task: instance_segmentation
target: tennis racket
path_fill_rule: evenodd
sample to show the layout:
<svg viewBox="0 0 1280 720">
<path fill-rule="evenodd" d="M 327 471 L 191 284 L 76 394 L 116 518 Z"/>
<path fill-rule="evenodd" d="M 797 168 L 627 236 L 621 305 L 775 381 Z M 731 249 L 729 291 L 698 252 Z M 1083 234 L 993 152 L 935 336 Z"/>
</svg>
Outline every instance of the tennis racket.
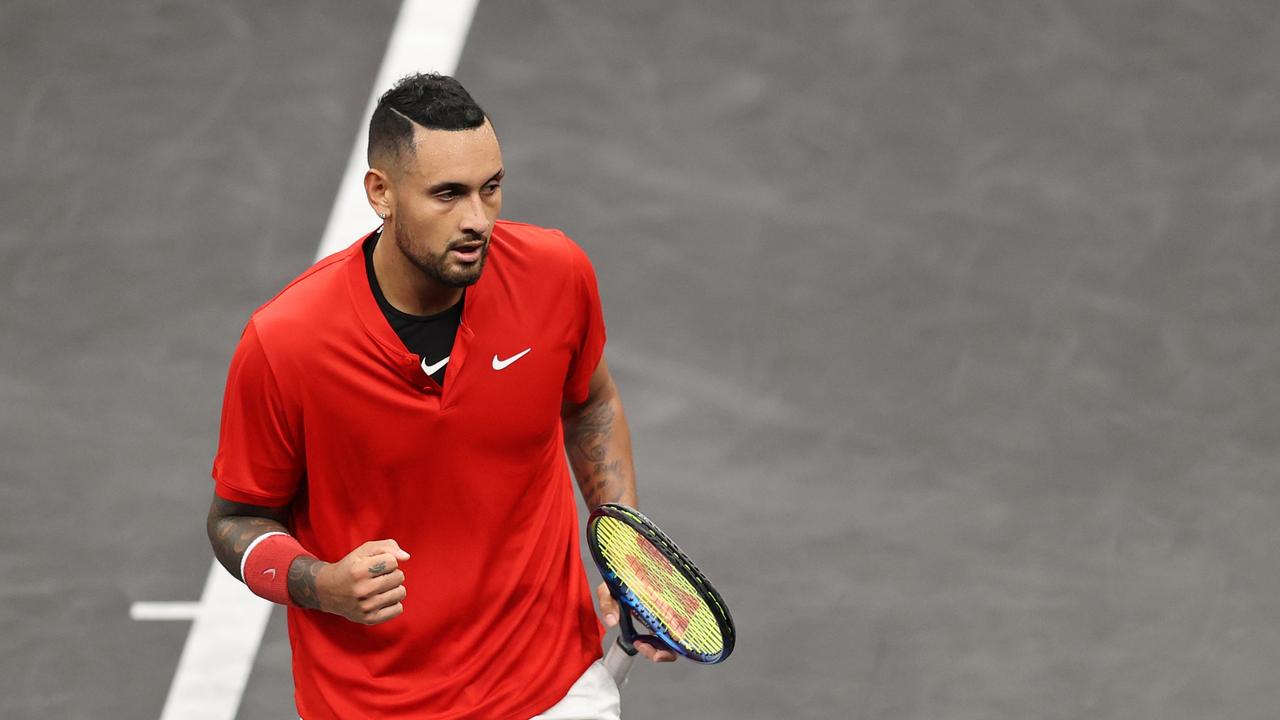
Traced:
<svg viewBox="0 0 1280 720">
<path fill-rule="evenodd" d="M 712 664 L 724 661 L 734 649 L 735 635 L 734 624 L 723 600 L 707 579 L 670 538 L 639 512 L 622 504 L 606 503 L 592 511 L 587 524 L 587 544 L 604 581 L 620 607 L 618 642 L 606 654 L 604 663 L 617 684 L 622 685 L 637 653 L 634 643 L 640 638 L 659 648 L 667 648 L 695 662 Z M 633 613 L 653 634 L 637 635 L 632 617 Z"/>
</svg>

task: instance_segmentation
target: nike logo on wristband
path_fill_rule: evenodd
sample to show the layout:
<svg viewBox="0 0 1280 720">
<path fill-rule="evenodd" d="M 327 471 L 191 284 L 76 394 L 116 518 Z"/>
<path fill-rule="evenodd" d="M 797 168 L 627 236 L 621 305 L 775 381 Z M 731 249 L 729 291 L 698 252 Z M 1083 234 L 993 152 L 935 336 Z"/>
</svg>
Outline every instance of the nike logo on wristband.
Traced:
<svg viewBox="0 0 1280 720">
<path fill-rule="evenodd" d="M 492 366 L 493 370 L 498 371 L 502 370 L 508 367 L 530 352 L 532 348 L 530 347 L 506 359 L 501 359 L 495 354 L 492 359 Z"/>
<path fill-rule="evenodd" d="M 278 571 L 274 568 L 270 568 L 263 570 L 262 575 L 268 575 L 274 580 Z"/>
</svg>

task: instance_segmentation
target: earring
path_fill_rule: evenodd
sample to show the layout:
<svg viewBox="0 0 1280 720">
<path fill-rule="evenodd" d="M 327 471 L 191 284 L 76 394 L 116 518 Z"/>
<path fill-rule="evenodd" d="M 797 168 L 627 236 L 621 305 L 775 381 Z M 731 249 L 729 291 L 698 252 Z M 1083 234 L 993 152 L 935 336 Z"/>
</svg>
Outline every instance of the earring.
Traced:
<svg viewBox="0 0 1280 720">
<path fill-rule="evenodd" d="M 384 212 L 379 212 L 378 215 L 381 219 L 385 220 L 388 216 L 388 212 L 382 211 Z"/>
</svg>

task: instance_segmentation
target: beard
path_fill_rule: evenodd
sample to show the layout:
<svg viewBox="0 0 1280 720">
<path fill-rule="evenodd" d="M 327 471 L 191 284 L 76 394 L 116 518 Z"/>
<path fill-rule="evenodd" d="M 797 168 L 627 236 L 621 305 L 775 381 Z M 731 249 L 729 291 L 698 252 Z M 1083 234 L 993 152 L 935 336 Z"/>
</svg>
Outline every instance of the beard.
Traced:
<svg viewBox="0 0 1280 720">
<path fill-rule="evenodd" d="M 464 288 L 478 281 L 486 261 L 489 244 L 488 239 L 478 234 L 469 233 L 461 239 L 450 242 L 442 254 L 436 254 L 417 246 L 410 232 L 397 215 L 394 222 L 395 241 L 402 253 L 425 275 L 444 286 L 452 288 Z M 472 263 L 458 263 L 450 258 L 450 248 L 477 243 L 482 242 L 479 259 Z"/>
</svg>

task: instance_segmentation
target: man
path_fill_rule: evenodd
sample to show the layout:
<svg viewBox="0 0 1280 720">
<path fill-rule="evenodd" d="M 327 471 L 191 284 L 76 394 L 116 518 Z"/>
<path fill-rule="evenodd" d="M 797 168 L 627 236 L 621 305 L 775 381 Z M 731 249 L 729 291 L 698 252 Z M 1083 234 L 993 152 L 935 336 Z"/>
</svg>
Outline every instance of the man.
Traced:
<svg viewBox="0 0 1280 720">
<path fill-rule="evenodd" d="M 287 605 L 297 707 L 305 720 L 376 718 L 617 718 L 618 695 L 601 664 L 601 636 L 579 554 L 576 511 L 565 450 L 587 505 L 636 501 L 629 431 L 603 352 L 605 333 L 594 273 L 584 253 L 561 232 L 498 220 L 504 172 L 498 140 L 486 115 L 454 78 L 414 74 L 382 96 L 370 124 L 366 197 L 384 225 L 352 246 L 318 262 L 252 315 L 234 355 L 227 382 L 208 531 L 218 560 L 259 595 Z M 616 624 L 618 608 L 602 585 L 596 590 L 607 625 Z M 674 654 L 645 645 L 640 651 L 655 662 L 675 660 Z"/>
</svg>

